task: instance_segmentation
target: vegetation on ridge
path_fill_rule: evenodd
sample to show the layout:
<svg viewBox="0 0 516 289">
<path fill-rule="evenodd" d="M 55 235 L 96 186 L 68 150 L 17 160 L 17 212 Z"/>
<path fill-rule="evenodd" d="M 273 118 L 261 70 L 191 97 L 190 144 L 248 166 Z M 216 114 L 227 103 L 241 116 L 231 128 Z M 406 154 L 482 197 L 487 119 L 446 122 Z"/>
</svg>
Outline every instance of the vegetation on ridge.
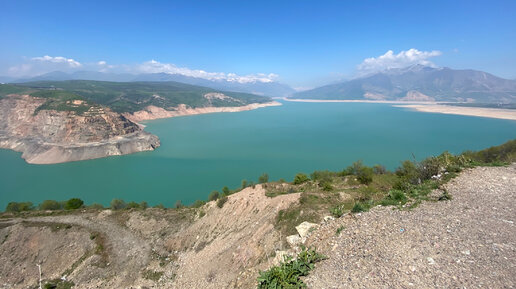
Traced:
<svg viewBox="0 0 516 289">
<path fill-rule="evenodd" d="M 141 110 L 150 105 L 168 109 L 176 107 L 180 104 L 185 104 L 193 108 L 211 106 L 240 106 L 252 103 L 262 103 L 270 101 L 270 98 L 246 93 L 220 91 L 205 87 L 186 84 L 172 81 L 168 82 L 114 82 L 79 80 L 71 80 L 67 81 L 42 81 L 13 84 L 0 84 L 0 98 L 13 93 L 27 93 L 33 96 L 49 99 L 41 109 L 75 110 L 73 106 L 65 106 L 70 99 L 81 99 L 91 103 L 109 107 L 116 112 L 133 112 Z M 207 98 L 203 96 L 208 93 L 223 93 L 228 98 Z"/>
</svg>

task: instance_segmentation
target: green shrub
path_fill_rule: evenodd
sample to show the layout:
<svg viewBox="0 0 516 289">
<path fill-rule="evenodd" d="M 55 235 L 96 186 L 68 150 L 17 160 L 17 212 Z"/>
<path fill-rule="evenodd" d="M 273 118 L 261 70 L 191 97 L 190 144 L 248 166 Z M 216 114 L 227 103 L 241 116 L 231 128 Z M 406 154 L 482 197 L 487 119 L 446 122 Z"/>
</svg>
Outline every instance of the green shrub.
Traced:
<svg viewBox="0 0 516 289">
<path fill-rule="evenodd" d="M 369 210 L 370 206 L 368 203 L 362 202 L 358 202 L 357 204 L 356 202 L 351 211 L 354 213 L 357 213 L 367 211 Z"/>
<path fill-rule="evenodd" d="M 67 200 L 64 206 L 64 208 L 67 210 L 71 210 L 78 209 L 82 207 L 84 203 L 81 199 L 77 198 L 74 198 Z"/>
<path fill-rule="evenodd" d="M 161 203 L 156 205 L 155 204 L 154 208 L 163 209 L 165 209 L 165 206 Z"/>
<path fill-rule="evenodd" d="M 5 211 L 8 212 L 16 212 L 29 211 L 34 209 L 33 203 L 29 202 L 10 202 L 6 207 Z"/>
<path fill-rule="evenodd" d="M 297 173 L 295 177 L 293 183 L 295 185 L 301 184 L 306 182 L 310 180 L 309 179 L 307 175 L 303 173 Z"/>
<path fill-rule="evenodd" d="M 296 259 L 287 258 L 277 266 L 272 267 L 266 271 L 262 271 L 257 279 L 258 283 L 258 289 L 297 288 L 303 288 L 307 285 L 299 278 L 303 276 L 307 276 L 314 267 L 315 263 L 325 259 L 326 257 L 318 253 L 313 249 L 308 249 L 304 248 L 298 255 Z"/>
<path fill-rule="evenodd" d="M 65 280 L 59 279 L 55 279 L 53 280 L 47 281 L 43 286 L 44 289 L 71 289 L 75 285 L 73 282 Z"/>
<path fill-rule="evenodd" d="M 247 180 L 243 179 L 245 180 L 242 180 L 241 184 L 241 188 L 244 189 L 248 187 L 248 184 Z"/>
<path fill-rule="evenodd" d="M 175 203 L 174 208 L 179 209 L 184 207 L 184 205 L 183 205 L 181 200 L 177 200 Z"/>
<path fill-rule="evenodd" d="M 219 192 L 217 191 L 212 191 L 209 195 L 208 200 L 210 201 L 214 201 L 218 199 L 219 197 Z"/>
<path fill-rule="evenodd" d="M 39 206 L 40 209 L 43 210 L 58 210 L 62 209 L 62 207 L 60 203 L 54 200 L 44 200 Z"/>
<path fill-rule="evenodd" d="M 116 210 L 124 209 L 127 207 L 126 202 L 120 199 L 113 199 L 110 204 L 111 209 Z"/>
<path fill-rule="evenodd" d="M 384 166 L 377 164 L 378 165 L 374 165 L 373 168 L 374 174 L 379 175 L 386 174 L 387 172 L 386 168 Z"/>
<path fill-rule="evenodd" d="M 395 190 L 390 190 L 387 196 L 379 203 L 384 206 L 393 205 L 405 204 L 407 202 L 407 198 L 404 192 L 400 190 L 397 190 L 393 189 Z"/>
<path fill-rule="evenodd" d="M 415 163 L 411 161 L 407 160 L 403 161 L 401 167 L 399 167 L 396 171 L 396 175 L 406 180 L 406 182 L 413 184 L 417 184 L 421 182 L 420 178 L 419 177 L 419 173 Z"/>
<path fill-rule="evenodd" d="M 193 208 L 199 208 L 203 206 L 206 202 L 201 200 L 197 200 L 190 206 Z"/>
<path fill-rule="evenodd" d="M 335 218 L 339 218 L 344 214 L 344 210 L 343 210 L 342 206 L 339 205 L 339 206 L 334 207 L 330 209 L 330 211 L 331 215 L 335 217 Z"/>
<path fill-rule="evenodd" d="M 310 176 L 311 179 L 315 181 L 323 182 L 326 181 L 330 181 L 337 175 L 336 173 L 326 170 L 324 171 L 314 171 Z"/>
<path fill-rule="evenodd" d="M 516 162 L 516 139 L 507 142 L 501 145 L 492 147 L 476 152 L 467 151 L 462 154 L 462 157 L 471 161 L 478 164 L 495 164 Z"/>
<path fill-rule="evenodd" d="M 420 162 L 418 170 L 419 176 L 419 177 L 422 181 L 425 180 L 431 179 L 431 177 L 439 174 L 444 168 L 442 164 L 441 163 L 441 159 L 437 157 L 430 157 Z"/>
<path fill-rule="evenodd" d="M 267 173 L 264 173 L 259 177 L 258 182 L 258 183 L 263 184 L 263 183 L 267 183 L 269 181 L 269 177 Z"/>
<path fill-rule="evenodd" d="M 334 189 L 330 181 L 325 181 L 321 183 L 319 183 L 319 185 L 323 190 L 324 191 L 332 191 Z"/>
<path fill-rule="evenodd" d="M 130 202 L 126 204 L 126 208 L 130 209 L 134 208 L 132 209 L 139 209 L 140 207 L 141 206 L 137 203 L 133 201 Z"/>
<path fill-rule="evenodd" d="M 222 208 L 227 201 L 228 201 L 228 197 L 226 196 L 223 197 L 217 200 L 217 207 Z"/>
<path fill-rule="evenodd" d="M 339 236 L 341 233 L 345 228 L 342 224 L 339 228 L 337 228 L 336 232 L 336 236 Z"/>
<path fill-rule="evenodd" d="M 101 204 L 97 203 L 94 203 L 90 205 L 89 204 L 88 208 L 93 209 L 99 210 L 104 209 L 104 206 Z"/>
<path fill-rule="evenodd" d="M 230 195 L 230 191 L 228 187 L 226 186 L 225 185 L 222 189 L 222 191 L 223 195 L 227 196 Z"/>
<path fill-rule="evenodd" d="M 148 203 L 145 201 L 143 201 L 139 203 L 140 208 L 143 209 L 147 209 L 148 207 Z"/>
<path fill-rule="evenodd" d="M 369 184 L 373 181 L 373 169 L 369 167 L 363 166 L 357 172 L 357 180 L 362 184 L 368 185 Z"/>
</svg>

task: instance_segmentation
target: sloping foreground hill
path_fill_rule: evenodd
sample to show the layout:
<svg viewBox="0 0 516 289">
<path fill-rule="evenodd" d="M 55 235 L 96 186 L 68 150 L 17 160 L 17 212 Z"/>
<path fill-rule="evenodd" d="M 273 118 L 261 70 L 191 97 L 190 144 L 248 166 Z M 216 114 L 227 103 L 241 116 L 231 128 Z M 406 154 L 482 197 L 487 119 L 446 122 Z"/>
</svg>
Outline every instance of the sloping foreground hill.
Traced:
<svg viewBox="0 0 516 289">
<path fill-rule="evenodd" d="M 370 211 L 359 216 L 340 218 L 333 222 L 325 224 L 309 238 L 308 244 L 315 246 L 324 254 L 329 255 L 328 259 L 318 264 L 305 281 L 309 288 L 514 288 L 516 284 L 516 211 L 512 201 L 516 196 L 516 163 L 509 167 L 480 167 L 466 171 L 445 186 L 453 200 L 445 202 L 425 202 L 416 209 L 396 210 L 384 207 L 377 207 Z M 342 228 L 337 236 L 336 230 Z"/>
<path fill-rule="evenodd" d="M 279 213 L 301 201 L 299 192 L 269 198 L 261 185 L 232 195 L 221 209 L 212 201 L 200 209 L 163 210 L 159 209 L 112 211 L 86 211 L 62 215 L 16 218 L 3 218 L 0 222 L 0 283 L 8 288 L 36 287 L 39 276 L 36 264 L 41 264 L 44 280 L 64 279 L 82 288 L 255 288 L 258 271 L 277 263 L 283 250 L 294 251 L 299 249 L 285 244 L 285 236 L 273 225 Z M 397 210 L 390 207 L 375 207 L 369 212 L 341 217 L 321 223 L 318 229 L 309 231 L 305 245 L 314 246 L 328 258 L 315 266 L 315 270 L 304 280 L 310 288 L 403 288 L 468 287 L 512 288 L 516 285 L 514 270 L 516 259 L 514 245 L 516 241 L 515 212 L 511 201 L 516 197 L 516 166 L 507 167 L 479 167 L 467 170 L 445 187 L 454 198 L 445 202 L 426 202 L 414 209 Z"/>
<path fill-rule="evenodd" d="M 298 99 L 343 100 L 379 100 L 402 101 L 429 101 L 452 102 L 468 102 L 488 104 L 493 103 L 516 103 L 516 80 L 503 79 L 482 71 L 468 70 L 456 70 L 448 68 L 435 68 L 419 65 L 415 65 L 401 69 L 392 69 L 371 75 L 344 82 L 328 85 L 294 94 L 291 98 Z"/>
<path fill-rule="evenodd" d="M 83 160 L 156 149 L 160 144 L 158 138 L 144 131 L 137 123 L 141 120 L 210 112 L 247 110 L 269 105 L 277 105 L 268 98 L 244 93 L 227 93 L 201 87 L 169 82 L 155 83 L 125 83 L 90 81 L 65 81 L 61 82 L 38 82 L 15 85 L 0 85 L 0 148 L 7 148 L 22 152 L 22 157 L 29 163 L 44 164 Z"/>
</svg>

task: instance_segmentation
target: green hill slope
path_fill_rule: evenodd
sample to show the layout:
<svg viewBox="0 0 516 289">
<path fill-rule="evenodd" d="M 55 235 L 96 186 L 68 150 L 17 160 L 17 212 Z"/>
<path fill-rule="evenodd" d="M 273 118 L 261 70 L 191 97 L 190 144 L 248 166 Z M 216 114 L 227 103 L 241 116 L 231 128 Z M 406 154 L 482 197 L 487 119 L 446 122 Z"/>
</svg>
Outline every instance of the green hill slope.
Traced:
<svg viewBox="0 0 516 289">
<path fill-rule="evenodd" d="M 228 106 L 241 106 L 253 103 L 262 103 L 269 102 L 271 98 L 246 93 L 230 92 L 224 92 L 205 87 L 185 84 L 177 82 L 112 82 L 76 80 L 68 81 L 45 81 L 0 85 L 0 98 L 12 93 L 24 94 L 51 99 L 52 107 L 59 107 L 66 110 L 66 104 L 75 99 L 83 100 L 109 107 L 114 111 L 121 113 L 128 112 L 130 113 L 141 110 L 150 105 L 167 109 L 175 107 L 180 104 L 185 104 L 193 108 L 211 106 L 215 107 Z M 208 98 L 206 94 L 216 95 Z"/>
</svg>

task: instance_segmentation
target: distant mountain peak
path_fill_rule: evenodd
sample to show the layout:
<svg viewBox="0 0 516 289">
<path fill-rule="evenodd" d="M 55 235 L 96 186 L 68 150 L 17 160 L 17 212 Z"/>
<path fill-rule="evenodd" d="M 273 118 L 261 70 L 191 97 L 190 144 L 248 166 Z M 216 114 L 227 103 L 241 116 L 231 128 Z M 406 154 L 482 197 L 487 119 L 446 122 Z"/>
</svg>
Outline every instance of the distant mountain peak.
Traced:
<svg viewBox="0 0 516 289">
<path fill-rule="evenodd" d="M 395 68 L 343 82 L 328 85 L 294 94 L 292 98 L 318 99 L 375 100 L 404 101 L 410 100 L 415 101 L 432 101 L 494 103 L 516 103 L 516 81 L 500 78 L 485 72 L 473 70 L 456 70 L 445 67 L 434 67 L 417 64 L 401 68 Z"/>
</svg>

